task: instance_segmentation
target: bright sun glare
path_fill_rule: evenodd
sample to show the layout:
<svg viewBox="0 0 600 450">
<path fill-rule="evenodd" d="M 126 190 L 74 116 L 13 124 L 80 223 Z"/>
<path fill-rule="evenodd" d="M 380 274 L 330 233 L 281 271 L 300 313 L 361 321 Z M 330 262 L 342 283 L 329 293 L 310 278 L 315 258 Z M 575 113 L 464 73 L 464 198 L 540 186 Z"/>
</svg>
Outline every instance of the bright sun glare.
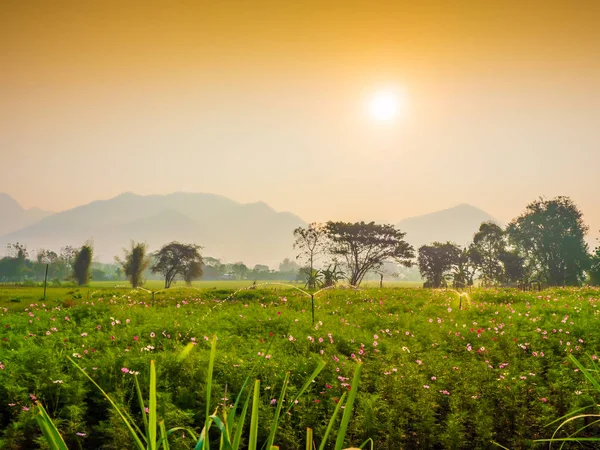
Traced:
<svg viewBox="0 0 600 450">
<path fill-rule="evenodd" d="M 369 101 L 368 106 L 369 115 L 370 115 L 372 119 L 383 122 L 387 122 L 391 121 L 397 117 L 401 106 L 398 95 L 394 91 L 380 91 L 373 94 Z"/>
</svg>

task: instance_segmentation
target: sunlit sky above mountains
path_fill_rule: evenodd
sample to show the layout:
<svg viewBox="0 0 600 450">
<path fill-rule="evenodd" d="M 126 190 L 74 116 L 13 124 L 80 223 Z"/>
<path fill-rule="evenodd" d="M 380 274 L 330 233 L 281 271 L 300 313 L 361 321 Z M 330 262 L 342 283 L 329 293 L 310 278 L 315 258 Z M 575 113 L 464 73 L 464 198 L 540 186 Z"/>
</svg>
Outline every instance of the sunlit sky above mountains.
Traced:
<svg viewBox="0 0 600 450">
<path fill-rule="evenodd" d="M 0 141 L 2 167 L 0 192 L 8 192 L 26 207 L 36 206 L 56 211 L 128 191 L 144 194 L 179 191 L 214 192 L 243 202 L 262 200 L 279 210 L 291 210 L 307 220 L 352 219 L 394 220 L 468 202 L 507 222 L 538 196 L 570 195 L 578 202 L 594 232 L 600 228 L 600 82 L 600 1 L 391 1 L 387 2 L 135 1 L 3 1 L 0 5 Z M 383 121 L 368 106 L 381 91 L 398 93 L 395 115 Z"/>
</svg>

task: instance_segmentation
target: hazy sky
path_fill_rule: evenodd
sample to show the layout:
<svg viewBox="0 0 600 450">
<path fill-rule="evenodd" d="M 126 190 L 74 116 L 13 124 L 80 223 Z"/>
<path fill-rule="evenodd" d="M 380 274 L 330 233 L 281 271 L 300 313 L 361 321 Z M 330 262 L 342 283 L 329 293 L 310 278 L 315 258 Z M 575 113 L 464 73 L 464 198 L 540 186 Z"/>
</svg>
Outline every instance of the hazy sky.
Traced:
<svg viewBox="0 0 600 450">
<path fill-rule="evenodd" d="M 26 207 L 36 206 L 56 211 L 130 190 L 142 194 L 186 191 L 218 193 L 243 202 L 263 200 L 276 209 L 293 211 L 308 221 L 332 219 L 398 219 L 468 202 L 507 222 L 538 196 L 571 195 L 580 206 L 594 231 L 600 229 L 600 0 L 532 1 L 391 1 L 387 2 L 189 1 L 0 1 L 0 140 L 1 156 L 0 191 L 11 194 Z M 383 89 L 396 89 L 402 97 L 400 117 L 385 124 L 368 116 L 366 105 L 373 94 Z"/>
</svg>

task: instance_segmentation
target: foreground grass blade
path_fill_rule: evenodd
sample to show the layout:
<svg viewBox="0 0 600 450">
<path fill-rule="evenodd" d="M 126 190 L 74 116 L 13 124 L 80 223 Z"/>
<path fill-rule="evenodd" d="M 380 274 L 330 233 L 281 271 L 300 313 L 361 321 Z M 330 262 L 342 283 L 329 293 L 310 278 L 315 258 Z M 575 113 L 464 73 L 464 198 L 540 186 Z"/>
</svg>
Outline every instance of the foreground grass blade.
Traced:
<svg viewBox="0 0 600 450">
<path fill-rule="evenodd" d="M 232 409 L 229 414 L 228 419 L 228 429 L 233 429 L 234 421 L 238 406 L 247 385 L 251 378 L 257 370 L 265 364 L 266 360 L 265 358 L 259 358 L 253 366 L 250 372 L 245 379 L 239 392 L 237 396 Z M 275 334 L 270 340 L 268 345 L 266 349 L 263 353 L 268 354 L 271 347 L 275 339 Z M 291 318 L 288 324 L 288 330 L 291 324 Z"/>
<path fill-rule="evenodd" d="M 107 393 L 76 363 L 71 358 L 67 356 L 67 359 L 82 373 L 100 390 L 105 397 L 110 403 L 117 412 L 128 429 L 134 441 L 136 448 L 140 450 L 146 450 L 146 448 L 140 439 L 138 435 L 130 423 Z"/>
<path fill-rule="evenodd" d="M 180 362 L 187 357 L 187 356 L 191 351 L 195 345 L 193 344 L 195 343 L 191 342 L 186 345 L 186 346 L 177 357 L 177 361 Z"/>
<path fill-rule="evenodd" d="M 170 450 L 168 441 L 168 437 L 167 435 L 165 426 L 164 421 L 161 421 L 159 425 L 160 429 L 160 434 L 161 438 L 160 442 L 162 443 L 164 449 L 166 450 Z"/>
<path fill-rule="evenodd" d="M 345 391 L 337 404 L 333 414 L 331 417 L 324 436 L 323 435 L 322 441 L 319 447 L 319 450 L 324 450 L 328 439 L 338 414 L 343 404 L 347 394 Z"/>
<path fill-rule="evenodd" d="M 359 362 L 355 370 L 347 403 L 345 407 L 341 423 L 339 428 L 335 445 L 335 450 L 342 450 L 346 434 L 349 424 L 354 404 L 357 394 L 359 381 L 362 368 L 362 363 Z"/>
<path fill-rule="evenodd" d="M 290 411 L 295 404 L 295 401 L 306 391 L 313 381 L 317 378 L 318 374 L 322 371 L 326 364 L 325 362 L 321 360 L 316 368 L 311 375 L 306 381 L 300 390 L 295 397 L 291 400 L 289 405 L 284 414 L 285 417 L 289 411 Z"/>
<path fill-rule="evenodd" d="M 271 426 L 271 430 L 267 442 L 267 448 L 271 448 L 273 446 L 277 429 L 279 425 L 279 419 L 289 380 L 290 373 L 288 371 L 285 376 L 282 388 L 277 404 L 275 415 Z"/>
<path fill-rule="evenodd" d="M 162 444 L 163 440 L 165 440 L 173 433 L 179 431 L 183 431 L 189 434 L 192 440 L 195 442 L 199 439 L 198 438 L 194 432 L 194 431 L 188 428 L 184 427 L 175 427 L 166 431 L 164 438 L 161 431 L 161 439 L 158 440 L 157 445 L 157 450 Z"/>
<path fill-rule="evenodd" d="M 363 443 L 359 448 L 359 449 L 363 449 L 369 442 L 370 444 L 370 449 L 373 450 L 374 446 L 374 442 L 372 438 L 367 438 Z"/>
<path fill-rule="evenodd" d="M 307 428 L 306 443 L 306 450 L 312 450 L 313 444 L 313 431 L 311 428 Z"/>
<path fill-rule="evenodd" d="M 209 439 L 208 435 L 212 422 L 210 410 L 210 404 L 212 388 L 212 379 L 214 366 L 214 362 L 216 354 L 216 345 L 217 337 L 215 334 L 211 341 L 211 350 L 209 360 L 206 383 L 206 408 L 205 415 L 206 413 L 205 424 L 194 450 L 209 450 Z"/>
<path fill-rule="evenodd" d="M 216 414 L 215 410 L 215 415 L 210 415 L 213 422 L 221 432 L 221 443 L 220 450 L 231 450 L 231 446 L 229 436 L 226 429 L 226 423 L 221 420 Z"/>
<path fill-rule="evenodd" d="M 149 432 L 148 419 L 146 415 L 144 402 L 137 375 L 135 375 L 134 378 L 138 402 L 140 407 L 146 440 L 148 442 L 150 438 L 149 436 Z"/>
<path fill-rule="evenodd" d="M 258 426 L 258 412 L 260 396 L 260 380 L 256 380 L 254 386 L 254 392 L 252 402 L 251 420 L 250 429 L 250 434 L 248 448 L 250 450 L 257 450 Z"/>
<path fill-rule="evenodd" d="M 36 405 L 37 412 L 36 413 L 36 420 L 51 450 L 68 450 L 66 445 L 60 433 L 48 415 L 42 404 L 38 402 Z"/>
<path fill-rule="evenodd" d="M 239 420 L 236 426 L 232 448 L 234 450 L 239 450 L 240 443 L 243 430 L 247 413 L 250 398 L 250 394 L 248 394 L 245 401 L 243 406 L 241 415 Z"/>
<path fill-rule="evenodd" d="M 149 407 L 148 430 L 148 443 L 150 450 L 156 450 L 157 432 L 157 412 L 156 377 L 155 360 L 150 360 L 150 373 L 149 396 Z M 145 414 L 144 410 L 141 414 Z"/>
<path fill-rule="evenodd" d="M 590 371 L 586 368 L 571 354 L 572 355 L 569 355 L 571 359 L 592 385 L 597 391 L 599 394 L 600 392 L 600 382 L 594 377 Z"/>
</svg>

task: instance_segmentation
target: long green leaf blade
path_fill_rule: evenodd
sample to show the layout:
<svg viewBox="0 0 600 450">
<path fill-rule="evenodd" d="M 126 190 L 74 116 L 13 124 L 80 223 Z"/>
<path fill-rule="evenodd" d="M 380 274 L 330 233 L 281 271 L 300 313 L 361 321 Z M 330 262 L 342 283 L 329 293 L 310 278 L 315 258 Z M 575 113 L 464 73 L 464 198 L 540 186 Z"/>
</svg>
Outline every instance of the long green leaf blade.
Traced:
<svg viewBox="0 0 600 450">
<path fill-rule="evenodd" d="M 311 428 L 307 428 L 306 445 L 306 450 L 312 450 L 313 444 L 313 431 Z"/>
<path fill-rule="evenodd" d="M 140 387 L 137 375 L 135 375 L 134 378 L 136 390 L 137 397 L 141 412 L 147 443 L 150 439 L 149 432 L 148 420 L 145 409 L 145 406 L 142 393 Z"/>
<path fill-rule="evenodd" d="M 164 421 L 161 420 L 159 424 L 161 440 L 160 442 L 162 443 L 164 450 L 170 450 L 168 441 L 168 437 L 165 426 Z"/>
<path fill-rule="evenodd" d="M 335 450 L 342 450 L 346 434 L 349 424 L 354 404 L 357 394 L 359 381 L 362 368 L 362 363 L 359 363 L 356 367 L 351 386 L 350 394 L 348 396 L 348 400 L 344 410 L 341 423 L 339 428 L 335 445 Z"/>
<path fill-rule="evenodd" d="M 67 355 L 67 359 L 81 372 L 100 390 L 105 397 L 110 403 L 117 412 L 127 427 L 135 443 L 136 447 L 140 450 L 146 450 L 145 446 L 141 441 L 138 435 L 129 422 L 122 413 L 118 407 L 106 392 L 74 361 L 69 357 Z"/>
<path fill-rule="evenodd" d="M 290 404 L 286 410 L 284 415 L 285 417 L 295 404 L 296 400 L 305 392 L 321 371 L 322 371 L 326 364 L 325 362 L 321 360 L 316 368 L 311 375 L 305 382 L 301 389 L 296 395 L 290 402 Z"/>
<path fill-rule="evenodd" d="M 342 396 L 338 402 L 334 411 L 331 417 L 325 433 L 322 439 L 322 441 L 319 447 L 319 450 L 324 450 L 328 439 L 338 414 L 342 406 L 348 392 L 344 392 Z"/>
<path fill-rule="evenodd" d="M 239 450 L 243 430 L 247 413 L 250 398 L 250 394 L 248 394 L 245 401 L 243 406 L 241 415 L 236 426 L 236 430 L 234 436 L 233 444 L 232 446 L 233 450 Z"/>
<path fill-rule="evenodd" d="M 46 411 L 42 404 L 38 402 L 36 405 L 37 409 L 36 420 L 47 442 L 52 450 L 68 450 L 66 445 L 60 433 Z"/>
<path fill-rule="evenodd" d="M 250 434 L 248 448 L 250 450 L 257 450 L 258 426 L 258 412 L 260 396 L 260 380 L 256 380 L 254 386 L 254 391 L 252 403 L 251 419 L 250 430 Z"/>
<path fill-rule="evenodd" d="M 149 407 L 148 430 L 148 445 L 151 450 L 156 450 L 157 432 L 157 412 L 156 377 L 155 360 L 150 360 L 150 373 L 149 396 Z"/>
<path fill-rule="evenodd" d="M 279 419 L 289 380 L 290 373 L 288 371 L 285 376 L 282 388 L 277 404 L 276 410 L 270 432 L 266 445 L 269 449 L 274 443 L 275 437 L 279 423 Z"/>
</svg>

